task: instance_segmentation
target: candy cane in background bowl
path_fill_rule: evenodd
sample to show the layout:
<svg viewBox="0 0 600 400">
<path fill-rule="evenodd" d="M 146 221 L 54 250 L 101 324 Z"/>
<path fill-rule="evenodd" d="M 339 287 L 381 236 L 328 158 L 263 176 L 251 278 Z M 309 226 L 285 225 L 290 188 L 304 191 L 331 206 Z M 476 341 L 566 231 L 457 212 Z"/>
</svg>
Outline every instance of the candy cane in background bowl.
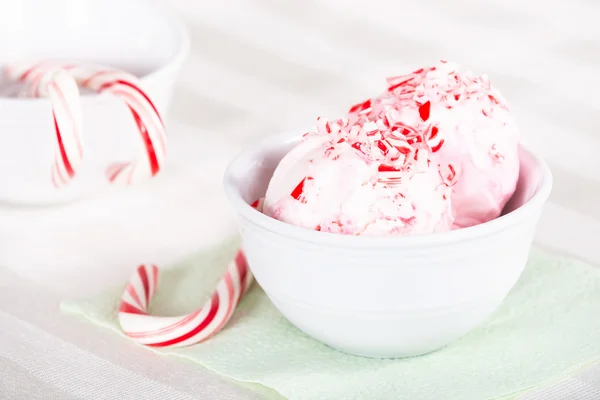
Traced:
<svg viewBox="0 0 600 400">
<path fill-rule="evenodd" d="M 75 79 L 66 72 L 59 69 L 46 69 L 38 78 L 35 85 L 28 85 L 27 89 L 36 90 L 30 95 L 48 97 L 52 104 L 52 115 L 54 126 L 54 132 L 56 140 L 55 159 L 51 169 L 51 176 L 52 184 L 57 188 L 61 187 L 69 182 L 74 176 L 82 162 L 83 158 L 82 127 L 82 116 L 79 92 Z"/>
<path fill-rule="evenodd" d="M 137 128 L 135 133 L 139 140 L 140 156 L 129 162 L 112 163 L 106 170 L 107 178 L 111 183 L 123 183 L 130 184 L 141 179 L 158 174 L 164 162 L 166 151 L 166 140 L 165 127 L 159 112 L 147 93 L 142 88 L 138 78 L 127 72 L 108 67 L 81 63 L 62 63 L 48 61 L 42 62 L 9 64 L 5 69 L 5 74 L 10 80 L 22 82 L 24 86 L 18 94 L 22 97 L 49 97 L 51 101 L 57 144 L 59 154 L 52 170 L 53 184 L 59 188 L 75 176 L 75 166 L 71 160 L 76 160 L 80 165 L 83 154 L 83 149 L 81 136 L 80 105 L 77 86 L 100 93 L 108 93 L 123 101 L 131 113 Z"/>
<path fill-rule="evenodd" d="M 15 23 L 0 23 L 0 69 L 4 70 L 14 63 L 56 60 L 63 70 L 71 64 L 95 68 L 99 65 L 111 66 L 111 70 L 123 70 L 134 76 L 160 116 L 149 115 L 150 106 L 130 87 L 119 84 L 108 84 L 105 78 L 96 78 L 84 85 L 77 67 L 70 74 L 80 85 L 81 128 L 80 135 L 82 150 L 81 157 L 72 151 L 66 158 L 72 168 L 72 176 L 65 174 L 65 158 L 57 160 L 60 148 L 55 131 L 52 94 L 40 86 L 36 94 L 30 82 L 16 83 L 10 72 L 0 78 L 0 130 L 3 142 L 0 148 L 0 203 L 43 205 L 67 202 L 131 183 L 139 182 L 157 174 L 164 163 L 164 135 L 157 131 L 158 120 L 166 118 L 176 78 L 188 52 L 188 37 L 183 24 L 156 4 L 141 0 L 122 2 L 115 0 L 84 0 L 77 2 L 49 2 L 42 0 L 26 0 L 0 8 L 4 20 Z M 55 120 L 64 137 L 72 137 L 65 118 Z M 24 97 L 19 97 L 17 92 L 23 92 Z"/>
</svg>

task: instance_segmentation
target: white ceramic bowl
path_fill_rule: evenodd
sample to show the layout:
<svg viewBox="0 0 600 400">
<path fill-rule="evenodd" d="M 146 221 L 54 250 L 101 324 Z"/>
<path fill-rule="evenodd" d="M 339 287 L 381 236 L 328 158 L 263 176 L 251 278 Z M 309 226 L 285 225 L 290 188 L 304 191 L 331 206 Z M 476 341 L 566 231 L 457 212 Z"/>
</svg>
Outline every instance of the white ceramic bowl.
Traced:
<svg viewBox="0 0 600 400">
<path fill-rule="evenodd" d="M 224 181 L 226 193 L 238 214 L 243 245 L 250 267 L 258 282 L 274 304 L 294 325 L 315 338 L 335 348 L 352 354 L 375 357 L 402 357 L 419 355 L 439 349 L 465 334 L 486 319 L 500 304 L 519 277 L 527 261 L 535 227 L 552 185 L 552 176 L 545 163 L 527 150 L 521 149 L 521 171 L 517 191 L 509 203 L 504 215 L 493 221 L 469 228 L 426 236 L 400 237 L 367 237 L 340 235 L 303 229 L 272 219 L 250 207 L 249 203 L 264 196 L 270 178 L 281 157 L 300 140 L 300 134 L 292 133 L 269 138 L 239 155 L 228 168 Z"/>
<path fill-rule="evenodd" d="M 183 24 L 152 1 L 136 0 L 21 0 L 4 2 L 0 7 L 0 66 L 20 59 L 62 59 L 78 61 L 90 61 L 122 68 L 141 76 L 143 88 L 147 91 L 164 117 L 168 109 L 177 75 L 187 55 L 189 46 L 187 32 Z M 103 172 L 111 162 L 131 160 L 138 154 L 140 147 L 133 118 L 121 101 L 109 95 L 87 95 L 82 98 L 84 139 L 86 154 L 81 171 L 68 186 L 58 189 L 52 187 L 50 170 L 55 154 L 55 145 L 50 102 L 46 99 L 23 99 L 0 97 L 0 202 L 40 204 L 64 202 L 110 187 Z"/>
</svg>

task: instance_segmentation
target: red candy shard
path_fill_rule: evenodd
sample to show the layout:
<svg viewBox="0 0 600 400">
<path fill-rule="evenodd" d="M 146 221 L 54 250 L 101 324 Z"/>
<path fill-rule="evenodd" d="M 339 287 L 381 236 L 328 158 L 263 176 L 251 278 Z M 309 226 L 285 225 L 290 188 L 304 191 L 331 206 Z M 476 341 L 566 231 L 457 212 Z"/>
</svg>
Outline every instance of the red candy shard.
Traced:
<svg viewBox="0 0 600 400">
<path fill-rule="evenodd" d="M 449 163 L 448 168 L 450 171 L 450 172 L 447 177 L 449 181 L 453 181 L 456 176 L 456 173 L 455 169 L 451 163 L 450 165 Z"/>
<path fill-rule="evenodd" d="M 388 118 L 387 115 L 384 115 L 383 118 L 383 124 L 388 128 L 390 127 L 390 123 Z"/>
<path fill-rule="evenodd" d="M 417 161 L 418 161 L 419 149 L 416 149 L 414 156 L 414 160 Z"/>
<path fill-rule="evenodd" d="M 421 118 L 423 121 L 427 121 L 429 119 L 430 111 L 430 105 L 431 105 L 429 101 L 427 101 L 427 102 L 420 106 L 419 109 L 419 114 Z"/>
<path fill-rule="evenodd" d="M 434 126 L 433 128 L 432 126 L 431 132 L 429 136 L 429 140 L 431 140 L 435 138 L 437 136 L 438 132 L 438 128 Z"/>
<path fill-rule="evenodd" d="M 251 207 L 256 208 L 258 207 L 259 203 L 260 200 L 255 200 L 252 204 L 251 202 Z"/>
<path fill-rule="evenodd" d="M 456 183 L 455 181 L 457 174 L 455 167 L 451 164 L 449 164 L 444 168 L 442 168 L 438 163 L 438 170 L 439 174 L 443 181 L 447 186 L 452 186 Z"/>
<path fill-rule="evenodd" d="M 408 155 L 412 150 L 410 147 L 396 146 L 396 148 L 400 153 L 404 155 Z"/>
<path fill-rule="evenodd" d="M 438 144 L 431 149 L 434 153 L 440 150 L 442 146 L 444 143 L 444 139 L 442 139 Z"/>
<path fill-rule="evenodd" d="M 399 171 L 398 169 L 392 166 L 388 165 L 381 164 L 378 168 L 378 171 L 381 172 L 395 172 Z"/>
<path fill-rule="evenodd" d="M 291 193 L 290 195 L 296 200 L 300 200 L 301 197 L 303 193 L 305 181 L 307 180 L 311 180 L 314 178 L 310 177 L 305 177 L 294 189 Z M 301 201 L 304 202 L 306 201 Z"/>
<path fill-rule="evenodd" d="M 415 224 L 416 222 L 416 217 L 414 216 L 410 216 L 412 217 L 406 218 L 401 217 L 400 220 L 406 225 L 411 225 L 411 226 Z"/>
<path fill-rule="evenodd" d="M 398 83 L 396 83 L 388 87 L 388 91 L 391 92 L 400 87 L 403 86 L 411 80 L 413 78 L 407 78 L 407 79 Z"/>
<path fill-rule="evenodd" d="M 382 141 L 378 140 L 376 143 L 379 149 L 382 151 L 384 155 L 387 155 L 388 151 L 389 151 L 387 147 Z"/>
<path fill-rule="evenodd" d="M 325 158 L 326 157 L 330 157 L 335 149 L 332 145 L 331 147 L 327 148 L 324 153 Z"/>
<path fill-rule="evenodd" d="M 359 112 L 367 109 L 371 107 L 371 99 L 369 99 L 365 101 L 365 102 L 357 104 L 350 108 L 349 113 Z"/>
</svg>

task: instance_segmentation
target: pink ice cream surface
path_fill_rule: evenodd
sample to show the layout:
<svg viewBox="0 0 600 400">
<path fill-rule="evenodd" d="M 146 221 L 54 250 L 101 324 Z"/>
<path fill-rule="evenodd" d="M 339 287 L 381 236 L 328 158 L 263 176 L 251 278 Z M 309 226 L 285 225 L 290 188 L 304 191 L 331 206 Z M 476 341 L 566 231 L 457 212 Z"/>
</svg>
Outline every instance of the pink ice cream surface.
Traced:
<svg viewBox="0 0 600 400">
<path fill-rule="evenodd" d="M 305 134 L 304 140 L 282 159 L 270 182 L 265 199 L 265 213 L 284 222 L 310 229 L 356 235 L 409 235 L 434 233 L 478 224 L 497 218 L 515 189 L 519 170 L 518 147 L 519 133 L 505 100 L 490 84 L 486 76 L 476 76 L 454 64 L 443 61 L 432 67 L 420 69 L 410 74 L 388 78 L 388 90 L 377 97 L 353 106 L 346 118 L 331 122 L 319 117 L 316 131 Z"/>
<path fill-rule="evenodd" d="M 518 144 L 520 135 L 514 118 L 510 112 L 507 103 L 499 92 L 491 86 L 487 76 L 476 76 L 470 71 L 451 63 L 441 62 L 434 66 L 418 70 L 411 74 L 388 79 L 389 89 L 373 101 L 375 105 L 362 117 L 366 119 L 380 118 L 382 113 L 391 119 L 390 123 L 407 129 L 407 138 L 412 144 L 432 150 L 431 162 L 441 165 L 452 165 L 456 170 L 457 176 L 451 199 L 455 228 L 465 227 L 486 222 L 498 217 L 504 206 L 515 190 L 519 172 Z"/>
<path fill-rule="evenodd" d="M 432 165 L 428 158 L 428 150 L 414 148 L 398 140 L 395 145 L 384 139 L 374 123 L 345 125 L 343 120 L 330 123 L 320 119 L 317 132 L 307 134 L 302 142 L 286 155 L 279 164 L 270 182 L 265 198 L 264 211 L 267 215 L 291 224 L 321 231 L 354 235 L 415 235 L 449 230 L 453 221 L 450 208 L 451 179 L 444 179 L 437 166 Z"/>
</svg>

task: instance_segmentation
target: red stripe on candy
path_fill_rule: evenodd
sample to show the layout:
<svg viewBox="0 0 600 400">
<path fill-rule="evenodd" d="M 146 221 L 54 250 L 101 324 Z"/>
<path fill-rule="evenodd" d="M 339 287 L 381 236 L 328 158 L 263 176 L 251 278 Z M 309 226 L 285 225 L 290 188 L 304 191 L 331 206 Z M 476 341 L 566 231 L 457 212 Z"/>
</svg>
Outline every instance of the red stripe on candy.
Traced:
<svg viewBox="0 0 600 400">
<path fill-rule="evenodd" d="M 395 84 L 389 87 L 388 86 L 388 91 L 392 92 L 394 90 L 404 85 L 412 79 L 413 78 L 409 78 L 405 80 Z"/>
<path fill-rule="evenodd" d="M 51 82 L 51 86 L 52 85 L 69 119 L 73 126 L 74 130 L 78 127 L 75 126 L 75 120 L 72 113 L 72 110 L 61 89 L 55 82 Z M 76 132 L 73 136 L 75 139 L 80 158 L 83 156 L 83 148 L 79 137 Z M 36 90 L 39 89 L 39 84 L 36 88 Z"/>
<path fill-rule="evenodd" d="M 29 76 L 41 63 L 37 63 L 20 75 L 18 79 L 23 81 L 27 79 Z"/>
<path fill-rule="evenodd" d="M 148 344 L 148 346 L 155 347 L 162 347 L 171 346 L 182 342 L 194 336 L 200 332 L 208 326 L 212 322 L 214 318 L 217 313 L 219 306 L 219 297 L 218 292 L 215 292 L 212 297 L 212 301 L 211 308 L 208 314 L 203 321 L 189 332 L 183 335 L 173 339 L 167 341 L 156 343 Z"/>
<path fill-rule="evenodd" d="M 160 115 L 156 107 L 152 101 L 143 90 L 142 90 L 137 86 L 133 84 L 130 82 L 123 80 L 117 80 L 114 82 L 131 88 L 140 94 L 148 103 L 154 111 L 162 125 L 164 126 L 164 124 Z"/>
<path fill-rule="evenodd" d="M 127 289 L 126 289 L 128 294 L 130 295 L 140 308 L 142 308 L 144 307 L 133 285 L 128 285 Z"/>
<path fill-rule="evenodd" d="M 158 282 L 158 268 L 156 265 L 152 265 L 152 271 L 153 281 L 152 294 L 153 296 L 156 292 L 156 290 Z"/>
<path fill-rule="evenodd" d="M 142 137 L 146 150 L 147 155 L 149 160 L 152 175 L 156 175 L 159 171 L 159 168 L 157 156 L 146 127 L 139 115 L 131 106 L 128 106 L 131 112 L 138 127 L 139 132 Z"/>
<path fill-rule="evenodd" d="M 188 315 L 181 320 L 175 323 L 162 328 L 151 331 L 145 332 L 125 332 L 130 337 L 136 339 L 141 339 L 159 335 L 167 334 L 182 326 L 186 325 L 195 318 L 201 313 L 202 309 L 194 312 Z"/>
<path fill-rule="evenodd" d="M 227 309 L 225 313 L 222 317 L 221 321 L 212 331 L 207 334 L 207 337 L 212 335 L 220 330 L 226 323 L 233 312 L 235 292 L 233 283 L 231 277 L 229 273 L 227 273 L 224 279 L 225 285 L 227 289 L 228 293 L 228 300 Z"/>
<path fill-rule="evenodd" d="M 65 167 L 65 169 L 70 178 L 74 176 L 74 171 L 69 160 L 65 150 L 63 141 L 61 133 L 57 123 L 56 117 L 53 110 L 53 118 L 56 135 L 59 149 L 60 155 Z"/>
<path fill-rule="evenodd" d="M 99 71 L 92 74 L 84 80 L 80 82 L 82 86 L 89 86 L 90 82 L 94 79 L 103 75 L 111 74 L 117 72 L 114 70 L 101 70 L 103 71 Z"/>
<path fill-rule="evenodd" d="M 118 311 L 124 313 L 135 314 L 146 315 L 145 311 L 140 310 L 132 305 L 124 301 L 121 302 L 121 303 Z"/>
<path fill-rule="evenodd" d="M 248 272 L 247 261 L 243 252 L 239 250 L 237 254 L 236 254 L 234 262 L 235 262 L 239 277 L 241 282 L 240 289 L 241 293 L 244 293 L 246 289 L 246 279 Z M 241 298 L 241 295 L 238 300 L 238 302 Z"/>
<path fill-rule="evenodd" d="M 116 164 L 111 166 L 107 168 L 107 173 L 109 181 L 113 182 L 117 177 L 129 164 L 127 163 L 123 163 L 119 164 Z"/>
<path fill-rule="evenodd" d="M 144 265 L 142 265 L 138 267 L 138 274 L 142 283 L 144 291 L 145 301 L 146 308 L 148 308 L 150 299 L 149 296 L 149 283 L 147 273 L 145 269 Z"/>
<path fill-rule="evenodd" d="M 55 188 L 59 187 L 59 185 L 57 179 L 57 173 L 54 168 L 53 168 L 51 172 L 51 179 L 52 183 Z"/>
<path fill-rule="evenodd" d="M 131 88 L 140 94 L 148 103 L 154 111 L 158 117 L 160 122 L 164 127 L 164 124 L 156 107 L 154 104 L 144 91 L 141 90 L 138 86 L 124 80 L 118 79 L 117 80 L 111 81 L 104 84 L 99 87 L 99 90 L 102 91 L 112 87 L 113 86 L 120 84 Z"/>
</svg>

